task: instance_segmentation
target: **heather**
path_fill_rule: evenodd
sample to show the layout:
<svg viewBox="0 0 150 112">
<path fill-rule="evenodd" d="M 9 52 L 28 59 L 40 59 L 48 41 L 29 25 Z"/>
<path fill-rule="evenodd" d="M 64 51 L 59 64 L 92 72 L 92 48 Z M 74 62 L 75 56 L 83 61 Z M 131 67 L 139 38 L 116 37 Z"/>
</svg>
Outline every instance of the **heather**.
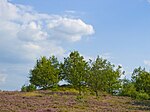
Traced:
<svg viewBox="0 0 150 112">
<path fill-rule="evenodd" d="M 115 96 L 110 95 L 105 93 L 101 94 L 99 98 L 96 97 L 92 95 L 85 95 L 80 98 L 78 96 L 78 92 L 72 89 L 73 90 L 59 91 L 56 92 L 48 90 L 43 90 L 32 92 L 16 92 L 18 91 L 10 92 L 0 92 L 0 106 L 1 112 L 145 112 L 150 110 L 150 102 L 146 100 L 141 101 L 137 100 L 134 100 L 129 97 Z"/>
</svg>

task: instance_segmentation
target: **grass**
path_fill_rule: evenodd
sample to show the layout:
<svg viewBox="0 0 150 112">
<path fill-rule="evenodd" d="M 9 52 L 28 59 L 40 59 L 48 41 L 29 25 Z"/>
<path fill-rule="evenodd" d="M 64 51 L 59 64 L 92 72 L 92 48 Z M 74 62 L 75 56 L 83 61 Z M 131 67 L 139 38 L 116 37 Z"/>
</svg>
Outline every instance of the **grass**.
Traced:
<svg viewBox="0 0 150 112">
<path fill-rule="evenodd" d="M 149 112 L 150 110 L 150 101 L 144 101 L 134 100 L 128 97 L 114 96 L 105 93 L 101 93 L 100 97 L 98 98 L 92 95 L 86 95 L 81 97 L 76 93 L 79 93 L 75 90 L 70 89 L 64 89 L 66 90 L 52 91 L 44 90 L 32 92 L 0 92 L 0 112 L 48 112 L 96 112 Z"/>
</svg>

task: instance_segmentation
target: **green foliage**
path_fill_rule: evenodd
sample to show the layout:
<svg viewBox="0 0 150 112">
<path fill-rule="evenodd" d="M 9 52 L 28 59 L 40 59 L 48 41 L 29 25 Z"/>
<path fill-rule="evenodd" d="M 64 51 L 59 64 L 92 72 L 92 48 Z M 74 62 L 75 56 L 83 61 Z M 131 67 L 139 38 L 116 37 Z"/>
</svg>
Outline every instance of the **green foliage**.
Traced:
<svg viewBox="0 0 150 112">
<path fill-rule="evenodd" d="M 121 95 L 128 96 L 141 100 L 147 100 L 149 99 L 150 91 L 150 73 L 145 70 L 145 67 L 143 70 L 140 66 L 139 68 L 134 69 L 132 76 L 132 77 L 131 81 L 130 81 L 126 79 L 123 80 L 122 82 L 123 82 L 122 86 Z"/>
<path fill-rule="evenodd" d="M 41 58 L 39 61 L 38 59 L 35 66 L 30 72 L 30 83 L 35 85 L 40 88 L 45 89 L 50 88 L 57 85 L 61 78 L 60 73 L 61 75 L 60 71 L 59 67 L 60 69 L 59 63 L 56 57 L 54 56 L 53 56 L 48 59 L 45 57 L 41 57 Z"/>
<path fill-rule="evenodd" d="M 142 91 L 137 91 L 135 85 L 134 87 L 134 83 L 126 79 L 124 79 L 123 82 L 123 87 L 120 95 L 124 96 L 128 96 L 139 100 L 148 100 L 150 98 L 149 95 L 150 94 L 145 93 Z"/>
<path fill-rule="evenodd" d="M 127 88 L 124 88 L 123 93 L 123 95 L 133 97 L 131 98 L 136 98 L 137 92 L 135 87 L 131 82 L 130 84 L 125 87 Z"/>
<path fill-rule="evenodd" d="M 127 79 L 123 79 L 122 82 L 122 84 L 123 82 L 121 91 L 120 95 L 127 96 L 131 97 L 136 98 L 137 93 L 136 89 L 134 85 L 131 81 Z"/>
<path fill-rule="evenodd" d="M 150 95 L 150 73 L 145 70 L 145 67 L 143 70 L 140 66 L 139 68 L 136 68 L 133 73 L 132 76 L 132 82 L 133 82 L 135 86 L 137 91 L 139 92 L 142 91 Z"/>
<path fill-rule="evenodd" d="M 66 58 L 64 58 L 64 63 L 59 63 L 59 62 L 55 56 L 53 56 L 48 59 L 45 57 L 41 57 L 41 59 L 37 60 L 35 67 L 30 71 L 30 81 L 31 85 L 27 86 L 22 86 L 21 91 L 32 91 L 36 90 L 36 87 L 44 89 L 52 89 L 53 91 L 57 91 L 58 89 L 58 83 L 60 80 L 64 80 L 68 82 L 67 86 L 70 92 L 70 87 L 79 91 L 79 95 L 81 96 L 81 92 L 85 94 L 89 92 L 93 92 L 98 96 L 100 91 L 101 92 L 105 92 L 113 94 L 116 92 L 119 92 L 119 95 L 128 96 L 139 99 L 149 99 L 150 95 L 150 72 L 148 72 L 140 67 L 135 69 L 134 70 L 133 72 L 131 81 L 124 78 L 121 82 L 119 77 L 125 73 L 121 71 L 121 66 L 116 67 L 107 60 L 99 57 L 99 55 L 95 61 L 90 60 L 90 62 L 85 62 L 84 57 L 80 55 L 78 51 L 75 51 L 70 53 L 70 55 Z M 60 88 L 66 91 L 66 88 Z"/>
<path fill-rule="evenodd" d="M 150 97 L 147 93 L 139 93 L 136 95 L 136 99 L 141 100 L 148 100 Z"/>
<path fill-rule="evenodd" d="M 36 90 L 36 86 L 32 84 L 31 84 L 27 86 L 27 92 L 31 92 Z"/>
<path fill-rule="evenodd" d="M 83 56 L 79 56 L 81 55 L 77 52 L 79 51 L 73 51 L 75 52 L 71 52 L 69 56 L 70 57 L 68 57 L 64 59 L 63 69 L 64 79 L 71 85 L 76 89 L 79 90 L 79 94 L 81 94 L 82 91 L 86 84 L 86 80 L 88 69 L 88 63 L 85 61 Z"/>
<path fill-rule="evenodd" d="M 23 85 L 21 88 L 21 92 L 27 92 L 27 86 Z"/>
<path fill-rule="evenodd" d="M 21 89 L 22 92 L 32 92 L 36 90 L 36 86 L 32 84 L 31 84 L 27 86 L 23 85 Z"/>
<path fill-rule="evenodd" d="M 113 91 L 118 90 L 120 86 L 120 82 L 119 79 L 121 75 L 120 66 L 115 70 L 114 68 L 115 66 L 110 63 L 110 62 L 105 59 L 101 58 L 98 56 L 96 60 L 97 61 L 91 62 L 91 68 L 89 73 L 88 84 L 89 88 L 95 92 L 96 96 L 98 96 L 98 92 L 99 90 L 102 91 L 107 91 L 109 93 L 113 93 Z"/>
<path fill-rule="evenodd" d="M 95 62 L 91 62 L 91 68 L 89 73 L 88 84 L 89 88 L 95 92 L 96 96 L 98 96 L 98 90 L 103 90 L 104 89 L 104 85 L 105 85 L 103 80 L 104 80 L 105 77 L 103 77 L 104 73 L 103 74 L 105 63 L 106 65 L 106 60 L 104 60 L 101 58 L 97 57 L 96 61 Z"/>
<path fill-rule="evenodd" d="M 58 85 L 56 84 L 52 87 L 52 91 L 58 91 Z"/>
</svg>

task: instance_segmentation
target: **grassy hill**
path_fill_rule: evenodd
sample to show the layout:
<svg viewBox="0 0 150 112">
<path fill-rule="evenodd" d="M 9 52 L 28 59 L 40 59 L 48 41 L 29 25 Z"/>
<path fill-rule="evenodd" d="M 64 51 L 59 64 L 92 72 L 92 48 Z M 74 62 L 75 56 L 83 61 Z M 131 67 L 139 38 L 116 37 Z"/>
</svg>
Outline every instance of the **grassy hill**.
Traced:
<svg viewBox="0 0 150 112">
<path fill-rule="evenodd" d="M 78 96 L 78 94 L 75 90 L 70 92 L 71 91 L 60 91 L 54 92 L 47 90 L 39 90 L 41 91 L 29 92 L 0 92 L 0 112 L 145 112 L 149 112 L 150 110 L 150 101 L 140 101 L 134 100 L 128 97 L 114 96 L 107 94 L 101 94 L 99 98 L 94 97 L 96 96 L 90 95 L 86 95 L 82 97 Z"/>
</svg>

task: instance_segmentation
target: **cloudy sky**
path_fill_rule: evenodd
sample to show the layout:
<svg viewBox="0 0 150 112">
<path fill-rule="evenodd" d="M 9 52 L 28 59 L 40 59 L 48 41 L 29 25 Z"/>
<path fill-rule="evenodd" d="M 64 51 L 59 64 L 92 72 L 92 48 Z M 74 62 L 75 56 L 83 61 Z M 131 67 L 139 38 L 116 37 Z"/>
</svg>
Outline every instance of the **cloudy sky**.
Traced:
<svg viewBox="0 0 150 112">
<path fill-rule="evenodd" d="M 77 50 L 87 59 L 90 58 L 94 59 L 98 55 L 106 58 L 116 65 L 121 64 L 126 72 L 127 77 L 130 77 L 131 73 L 135 67 L 142 66 L 147 68 L 147 70 L 150 70 L 150 31 L 150 0 L 60 0 L 62 1 L 54 0 L 0 0 L 0 90 L 19 90 L 22 85 L 28 83 L 29 70 L 35 65 L 35 60 L 44 55 L 48 57 L 48 56 L 55 55 L 61 60 L 65 56 L 67 56 L 70 51 Z"/>
</svg>

